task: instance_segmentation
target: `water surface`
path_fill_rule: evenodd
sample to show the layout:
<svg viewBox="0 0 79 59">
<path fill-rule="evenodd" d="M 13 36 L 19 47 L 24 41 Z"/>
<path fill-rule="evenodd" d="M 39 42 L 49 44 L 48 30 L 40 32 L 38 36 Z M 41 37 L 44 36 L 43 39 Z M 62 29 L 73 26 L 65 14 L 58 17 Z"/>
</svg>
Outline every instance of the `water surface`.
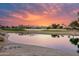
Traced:
<svg viewBox="0 0 79 59">
<path fill-rule="evenodd" d="M 25 44 L 33 45 L 46 47 L 50 48 L 59 49 L 65 51 L 72 51 L 77 52 L 78 50 L 78 49 L 77 45 L 75 45 L 70 42 L 70 38 L 73 38 L 73 36 L 71 35 L 54 35 L 40 34 L 20 34 L 16 33 L 18 34 L 14 33 L 8 33 L 9 36 L 8 39 L 9 40 L 13 42 Z M 78 38 L 79 38 L 79 36 L 74 36 L 74 38 Z"/>
</svg>

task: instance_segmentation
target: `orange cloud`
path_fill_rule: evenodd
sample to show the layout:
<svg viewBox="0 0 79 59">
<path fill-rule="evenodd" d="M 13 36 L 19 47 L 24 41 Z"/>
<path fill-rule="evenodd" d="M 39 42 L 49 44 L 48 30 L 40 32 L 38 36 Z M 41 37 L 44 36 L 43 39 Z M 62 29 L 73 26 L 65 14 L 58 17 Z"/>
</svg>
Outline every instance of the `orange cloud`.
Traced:
<svg viewBox="0 0 79 59">
<path fill-rule="evenodd" d="M 29 13 L 26 15 L 28 15 L 25 19 L 24 17 L 25 22 L 26 20 L 28 24 L 31 25 L 42 26 L 46 26 L 50 25 L 54 23 L 55 24 L 66 24 L 66 25 L 71 22 L 68 20 L 71 18 L 65 18 L 67 17 L 62 18 L 64 17 L 59 18 L 53 17 L 54 18 L 50 17 L 48 16 L 50 15 L 37 15 Z"/>
<path fill-rule="evenodd" d="M 48 26 L 52 24 L 66 24 L 66 26 L 69 22 L 70 24 L 70 22 L 69 18 L 65 17 L 59 17 L 61 18 L 55 17 L 49 17 L 52 16 L 52 13 L 57 13 L 57 11 L 55 10 L 50 10 L 52 11 L 49 15 L 48 11 L 44 11 L 44 13 L 42 14 L 34 14 L 29 12 L 25 12 L 24 10 L 25 14 L 23 14 L 16 12 L 10 13 L 10 17 L 11 16 L 14 18 L 8 17 L 10 18 L 6 18 L 8 21 L 9 22 L 5 24 L 9 24 L 10 26 L 10 24 L 17 25 L 23 25 L 21 24 L 25 25 L 29 25 L 40 26 Z M 4 20 L 5 20 L 6 19 L 4 19 Z"/>
</svg>

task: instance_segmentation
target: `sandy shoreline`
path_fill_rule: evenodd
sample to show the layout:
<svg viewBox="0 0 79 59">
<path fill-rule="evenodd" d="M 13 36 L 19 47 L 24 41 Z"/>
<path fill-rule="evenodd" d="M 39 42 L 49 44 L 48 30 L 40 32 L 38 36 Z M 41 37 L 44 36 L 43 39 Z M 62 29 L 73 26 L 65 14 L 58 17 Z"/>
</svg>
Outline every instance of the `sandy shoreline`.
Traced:
<svg viewBox="0 0 79 59">
<path fill-rule="evenodd" d="M 6 43 L 3 48 L 1 52 L 0 50 L 0 56 L 78 56 L 79 54 L 73 52 L 69 53 L 64 51 L 61 51 L 57 49 L 55 49 L 43 47 L 31 45 L 27 45 L 16 43 Z"/>
</svg>

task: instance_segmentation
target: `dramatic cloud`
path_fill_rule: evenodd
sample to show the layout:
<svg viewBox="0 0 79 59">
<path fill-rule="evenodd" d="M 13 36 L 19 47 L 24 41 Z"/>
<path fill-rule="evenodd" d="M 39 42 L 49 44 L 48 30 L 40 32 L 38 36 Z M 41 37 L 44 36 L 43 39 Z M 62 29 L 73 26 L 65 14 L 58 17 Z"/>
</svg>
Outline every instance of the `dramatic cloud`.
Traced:
<svg viewBox="0 0 79 59">
<path fill-rule="evenodd" d="M 71 21 L 76 19 L 76 13 L 79 12 L 79 4 L 55 4 L 51 3 L 47 4 L 43 3 L 37 3 L 39 4 L 35 3 L 37 4 L 30 3 L 32 4 L 28 3 L 25 4 L 25 3 L 20 4 L 16 3 L 18 4 L 9 3 L 11 4 L 0 4 L 0 24 L 5 25 L 21 25 L 21 24 L 25 25 L 29 25 L 42 26 L 46 26 L 50 25 L 54 23 L 59 24 L 64 24 L 68 25 Z"/>
</svg>

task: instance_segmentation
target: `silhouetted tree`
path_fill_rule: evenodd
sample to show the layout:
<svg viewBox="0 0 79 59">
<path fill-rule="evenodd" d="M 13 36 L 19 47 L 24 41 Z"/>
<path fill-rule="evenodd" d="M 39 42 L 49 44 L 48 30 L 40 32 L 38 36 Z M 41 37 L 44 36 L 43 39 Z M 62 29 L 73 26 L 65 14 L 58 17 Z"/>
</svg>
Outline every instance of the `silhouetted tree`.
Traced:
<svg viewBox="0 0 79 59">
<path fill-rule="evenodd" d="M 58 24 L 52 24 L 51 27 L 55 29 L 62 29 L 64 27 L 62 25 Z"/>
<path fill-rule="evenodd" d="M 52 24 L 52 28 L 57 29 L 59 25 L 60 24 L 55 25 L 57 24 Z"/>
<path fill-rule="evenodd" d="M 76 21 L 71 22 L 69 25 L 69 26 L 73 27 L 71 28 L 75 28 L 79 27 L 79 23 Z"/>
<path fill-rule="evenodd" d="M 48 25 L 47 29 L 51 29 L 50 25 L 49 27 Z"/>
</svg>

